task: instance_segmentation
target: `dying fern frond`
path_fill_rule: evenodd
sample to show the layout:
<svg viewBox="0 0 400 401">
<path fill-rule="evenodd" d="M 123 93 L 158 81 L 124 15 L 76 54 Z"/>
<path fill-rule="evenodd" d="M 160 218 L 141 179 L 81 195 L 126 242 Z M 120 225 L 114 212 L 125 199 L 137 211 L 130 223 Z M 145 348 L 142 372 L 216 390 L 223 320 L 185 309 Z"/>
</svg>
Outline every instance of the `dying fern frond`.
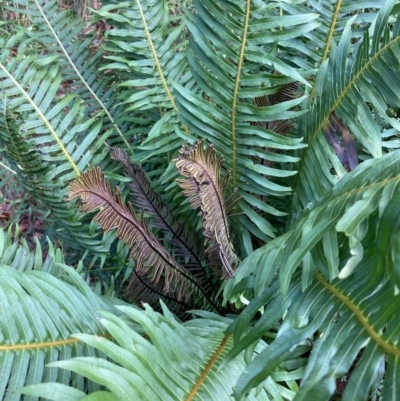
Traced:
<svg viewBox="0 0 400 401">
<path fill-rule="evenodd" d="M 207 239 L 208 245 L 207 252 L 212 263 L 216 260 L 216 255 L 218 255 L 227 275 L 232 276 L 235 269 L 238 263 L 238 259 L 234 252 L 230 237 L 228 225 L 228 210 L 233 206 L 224 201 L 224 195 L 229 179 L 229 174 L 226 174 L 221 182 L 220 173 L 223 158 L 216 159 L 215 148 L 210 144 L 204 152 L 203 147 L 204 141 L 197 141 L 193 147 L 183 146 L 175 163 L 181 175 L 188 179 L 178 180 L 184 194 L 191 197 L 190 202 L 194 208 L 200 208 L 203 220 L 204 234 Z"/>
<path fill-rule="evenodd" d="M 125 175 L 133 180 L 128 186 L 130 188 L 132 196 L 131 198 L 133 206 L 139 211 L 143 210 L 147 212 L 152 216 L 152 221 L 148 224 L 163 231 L 164 236 L 163 240 L 171 243 L 174 256 L 183 261 L 183 265 L 194 274 L 204 274 L 204 270 L 201 261 L 203 258 L 195 232 L 191 232 L 187 227 L 183 227 L 175 217 L 167 204 L 158 194 L 154 192 L 148 179 L 141 165 L 131 162 L 128 154 L 124 150 L 117 148 L 110 148 L 110 154 L 113 159 L 117 160 L 123 165 L 124 169 Z"/>
<path fill-rule="evenodd" d="M 146 302 L 154 291 L 163 296 L 168 300 L 191 307 L 196 305 L 196 298 L 209 299 L 206 293 L 193 275 L 186 269 L 178 264 L 168 253 L 149 229 L 147 222 L 143 219 L 139 222 L 131 203 L 127 207 L 123 202 L 118 186 L 112 194 L 109 183 L 105 181 L 101 169 L 97 167 L 86 172 L 72 182 L 69 188 L 68 201 L 79 197 L 84 202 L 80 209 L 85 212 L 91 212 L 100 208 L 100 212 L 93 219 L 107 232 L 117 228 L 117 237 L 131 248 L 130 257 L 136 261 L 135 275 L 130 281 L 126 294 L 135 301 L 138 297 L 137 291 L 141 292 L 141 300 Z M 135 285 L 138 280 L 142 285 L 138 289 Z M 148 298 L 143 290 L 147 286 Z"/>
</svg>

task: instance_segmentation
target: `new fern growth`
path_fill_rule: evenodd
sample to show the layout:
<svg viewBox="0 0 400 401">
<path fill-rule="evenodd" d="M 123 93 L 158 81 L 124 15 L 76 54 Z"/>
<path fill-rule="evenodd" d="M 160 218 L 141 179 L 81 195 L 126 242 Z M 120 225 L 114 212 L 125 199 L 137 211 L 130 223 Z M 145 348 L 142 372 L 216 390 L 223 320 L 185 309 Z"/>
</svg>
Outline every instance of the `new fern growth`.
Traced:
<svg viewBox="0 0 400 401">
<path fill-rule="evenodd" d="M 96 167 L 85 172 L 70 184 L 68 200 L 78 198 L 82 199 L 81 211 L 86 212 L 99 211 L 93 219 L 107 232 L 116 229 L 118 238 L 131 249 L 129 256 L 137 262 L 126 292 L 128 298 L 136 302 L 147 302 L 155 306 L 161 297 L 176 311 L 183 312 L 191 308 L 201 308 L 221 312 L 217 298 L 216 278 L 232 276 L 239 262 L 230 239 L 228 223 L 228 214 L 233 209 L 237 199 L 232 196 L 225 200 L 224 196 L 229 178 L 228 174 L 220 181 L 220 171 L 223 159 L 216 159 L 215 151 L 211 144 L 204 150 L 204 141 L 197 141 L 193 147 L 184 145 L 175 161 L 178 171 L 186 178 L 179 181 L 185 195 L 190 196 L 191 205 L 195 208 L 199 207 L 203 222 L 207 259 L 203 256 L 201 240 L 197 238 L 195 232 L 186 231 L 161 197 L 153 191 L 144 171 L 140 165 L 132 164 L 126 152 L 116 148 L 110 148 L 111 157 L 122 163 L 126 175 L 133 180 L 129 186 L 133 199 L 127 205 L 123 202 L 120 189 L 117 187 L 112 191 L 100 168 Z M 170 238 L 170 252 L 163 244 L 165 238 Z M 151 216 L 150 222 L 143 217 L 143 211 Z M 150 226 L 157 229 L 159 238 L 151 231 Z M 137 212 L 142 214 L 142 218 L 137 218 Z"/>
</svg>

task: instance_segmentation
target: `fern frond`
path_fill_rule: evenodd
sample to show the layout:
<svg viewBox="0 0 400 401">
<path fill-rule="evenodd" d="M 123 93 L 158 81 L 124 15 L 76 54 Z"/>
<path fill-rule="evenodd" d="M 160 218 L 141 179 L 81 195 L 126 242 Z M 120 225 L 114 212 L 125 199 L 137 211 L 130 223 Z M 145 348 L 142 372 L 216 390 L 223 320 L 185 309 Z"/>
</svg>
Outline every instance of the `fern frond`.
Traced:
<svg viewBox="0 0 400 401">
<path fill-rule="evenodd" d="M 345 174 L 345 169 L 324 136 L 324 130 L 330 125 L 329 121 L 333 112 L 343 123 L 368 157 L 381 157 L 383 153 L 381 136 L 383 131 L 390 127 L 400 129 L 399 121 L 387 111 L 399 109 L 400 80 L 397 75 L 398 65 L 398 45 L 400 41 L 400 21 L 394 1 L 385 1 L 374 22 L 374 29 L 372 33 L 365 32 L 362 40 L 358 42 L 350 58 L 349 55 L 352 38 L 351 28 L 352 20 L 348 22 L 338 45 L 332 45 L 329 59 L 321 66 L 316 83 L 316 95 L 308 113 L 300 121 L 299 134 L 303 135 L 308 146 L 300 155 L 299 173 L 295 180 L 294 189 L 298 195 L 299 203 L 297 211 L 320 198 Z"/>
<path fill-rule="evenodd" d="M 46 143 L 39 146 L 35 143 L 38 139 L 38 133 L 42 132 L 41 123 L 45 126 L 43 131 L 47 133 L 46 117 L 40 113 L 36 119 L 37 114 L 32 110 L 30 121 L 17 123 L 11 116 L 11 111 L 8 107 L 11 101 L 7 98 L 0 106 L 0 142 L 3 146 L 2 152 L 16 173 L 11 179 L 19 183 L 24 192 L 35 198 L 39 206 L 53 214 L 46 219 L 49 228 L 56 219 L 57 228 L 60 229 L 58 235 L 66 247 L 90 249 L 95 252 L 102 253 L 106 251 L 105 243 L 96 239 L 97 234 L 90 231 L 84 222 L 79 221 L 79 215 L 70 204 L 65 203 L 66 188 L 64 186 L 70 175 L 64 173 L 73 174 L 74 169 L 78 168 L 67 148 L 63 145 L 65 157 L 51 144 L 54 138 L 52 134 L 40 136 Z M 65 117 L 66 121 L 70 119 L 72 113 L 68 113 Z M 57 163 L 60 158 L 63 162 L 56 167 L 53 163 Z M 51 129 L 56 138 L 60 139 L 56 131 Z M 40 89 L 48 90 L 47 83 Z M 40 70 L 43 74 L 48 73 L 47 67 L 44 71 Z M 14 108 L 14 114 L 19 115 Z M 62 109 L 58 112 L 63 115 Z"/>
<path fill-rule="evenodd" d="M 211 308 L 213 303 L 196 278 L 186 269 L 178 264 L 169 254 L 149 229 L 147 223 L 143 218 L 139 223 L 132 205 L 126 206 L 123 201 L 118 186 L 112 195 L 109 183 L 105 181 L 100 168 L 97 167 L 87 171 L 70 184 L 68 200 L 72 200 L 79 197 L 84 202 L 80 209 L 85 212 L 90 212 L 101 209 L 92 221 L 98 222 L 105 232 L 117 229 L 116 235 L 131 248 L 130 257 L 136 261 L 136 271 L 129 284 L 127 292 L 133 299 L 138 299 L 137 290 L 143 295 L 147 289 L 151 292 L 153 287 L 155 292 L 164 294 L 170 300 L 175 300 L 179 304 L 185 303 L 187 307 L 195 304 L 195 297 L 200 295 L 200 302 L 206 301 L 211 302 Z M 139 288 L 134 287 L 139 282 Z M 142 301 L 147 300 L 142 297 Z"/>
<path fill-rule="evenodd" d="M 221 366 L 223 355 L 232 347 L 232 338 L 224 333 L 231 320 L 208 313 L 200 313 L 201 318 L 182 323 L 177 322 L 168 309 L 163 307 L 165 317 L 155 312 L 148 305 L 144 311 L 137 311 L 128 307 L 117 307 L 124 314 L 125 320 L 105 312 L 101 321 L 119 344 L 102 338 L 81 334 L 76 337 L 98 349 L 116 362 L 112 363 L 98 358 L 76 358 L 53 365 L 66 369 L 78 372 L 106 387 L 110 391 L 104 394 L 106 400 L 133 400 L 164 401 L 201 399 L 207 401 L 215 400 L 232 401 L 232 389 L 239 375 L 246 367 L 243 354 L 226 366 Z M 295 395 L 296 386 L 292 386 L 292 379 L 301 377 L 301 368 L 290 372 L 281 369 L 277 374 L 276 379 L 270 379 L 256 391 L 252 390 L 246 399 L 250 401 L 259 401 L 278 400 L 277 394 L 282 394 L 289 400 Z M 51 388 L 59 390 L 59 399 L 71 393 L 68 387 L 43 384 L 24 388 L 22 393 L 39 396 L 50 395 L 50 399 L 56 399 L 48 392 Z M 129 325 L 136 321 L 145 329 L 146 337 L 139 336 Z M 267 345 L 261 341 L 251 354 L 261 352 Z M 100 396 L 100 392 L 93 392 L 92 397 Z M 292 358 L 297 363 L 301 363 L 300 358 Z"/>
<path fill-rule="evenodd" d="M 339 1 L 329 0 L 322 2 L 312 0 L 307 2 L 294 4 L 285 2 L 281 4 L 282 14 L 294 17 L 310 12 L 310 9 L 319 14 L 317 20 L 320 24 L 316 29 L 305 33 L 301 37 L 284 41 L 280 43 L 282 59 L 288 62 L 303 68 L 313 68 L 320 65 L 329 57 L 333 42 L 337 44 L 347 23 L 351 20 L 352 26 L 352 38 L 350 46 L 354 47 L 357 42 L 362 38 L 364 33 L 369 29 L 379 10 L 384 5 L 384 0 L 368 1 L 370 0 L 363 0 L 355 2 L 350 0 L 343 0 Z M 313 99 L 314 88 L 311 95 Z"/>
<path fill-rule="evenodd" d="M 183 190 L 184 195 L 189 196 L 193 208 L 200 208 L 203 222 L 204 234 L 209 244 L 207 251 L 212 264 L 218 257 L 225 270 L 225 274 L 232 277 L 238 263 L 238 259 L 234 252 L 233 246 L 230 239 L 227 208 L 229 208 L 224 199 L 224 194 L 228 184 L 229 174 L 227 174 L 220 181 L 221 166 L 223 162 L 223 157 L 217 160 L 214 147 L 210 145 L 204 150 L 204 141 L 199 141 L 191 148 L 186 145 L 180 150 L 179 157 L 174 160 L 179 173 L 188 179 L 183 180 L 179 180 L 179 184 Z"/>
<path fill-rule="evenodd" d="M 298 138 L 284 137 L 260 125 L 273 121 L 293 119 L 304 112 L 296 108 L 305 98 L 295 98 L 282 103 L 260 107 L 253 106 L 254 99 L 279 92 L 283 85 L 298 81 L 303 85 L 310 86 L 305 78 L 311 71 L 300 72 L 279 60 L 275 45 L 288 38 L 294 38 L 312 30 L 318 25 L 315 21 L 317 14 L 302 14 L 300 18 L 280 16 L 279 5 L 248 1 L 231 2 L 223 1 L 195 0 L 193 4 L 196 12 L 187 12 L 188 20 L 187 24 L 192 34 L 188 56 L 191 72 L 201 90 L 194 91 L 176 85 L 176 95 L 181 118 L 194 134 L 214 144 L 215 148 L 225 156 L 226 170 L 232 172 L 231 184 L 243 198 L 238 207 L 247 217 L 241 216 L 236 225 L 237 235 L 247 244 L 250 233 L 264 240 L 273 237 L 275 229 L 266 219 L 266 214 L 281 215 L 277 209 L 260 201 L 260 197 L 289 195 L 291 188 L 276 182 L 277 178 L 291 176 L 296 172 L 285 169 L 268 167 L 268 162 L 273 161 L 293 163 L 297 159 L 290 155 L 280 155 L 271 152 L 267 149 L 291 151 L 302 146 Z M 254 125 L 255 121 L 262 124 Z"/>
<path fill-rule="evenodd" d="M 184 30 L 185 26 L 181 18 L 173 16 L 170 10 L 177 7 L 173 2 L 157 0 L 132 0 L 106 5 L 96 12 L 100 18 L 106 18 L 112 27 L 107 34 L 105 49 L 110 53 L 105 57 L 108 61 L 103 69 L 109 71 L 117 71 L 122 78 L 118 83 L 120 94 L 121 103 L 124 107 L 124 111 L 120 117 L 121 122 L 128 117 L 130 112 L 147 112 L 151 110 L 155 113 L 154 118 L 150 123 L 149 134 L 140 141 L 145 140 L 144 147 L 135 148 L 136 155 L 135 161 L 140 162 L 154 155 L 168 155 L 178 149 L 182 143 L 182 139 L 174 135 L 174 125 L 178 125 L 176 100 L 173 91 L 173 83 L 177 82 L 184 83 L 191 77 L 187 75 L 187 62 L 184 50 L 186 46 L 185 34 Z"/>
<path fill-rule="evenodd" d="M 4 231 L 0 229 L 0 256 L 1 264 L 0 275 L 1 279 L 0 294 L 0 368 L 2 373 L 0 377 L 0 399 L 17 401 L 22 399 L 18 391 L 23 386 L 52 381 L 75 386 L 83 391 L 86 387 L 92 391 L 100 390 L 100 386 L 74 373 L 61 372 L 58 368 L 50 369 L 45 366 L 49 363 L 66 359 L 72 356 L 94 356 L 101 357 L 101 353 L 93 348 L 72 337 L 73 333 L 84 332 L 99 337 L 107 335 L 105 329 L 98 324 L 97 311 L 104 308 L 109 311 L 116 311 L 94 293 L 80 276 L 74 268 L 64 265 L 60 250 L 55 250 L 51 245 L 48 257 L 43 262 L 41 246 L 37 240 L 35 252 L 31 252 L 24 240 L 19 246 L 17 237 L 13 242 L 10 233 L 6 236 Z M 17 230 L 13 235 L 18 235 Z"/>
<path fill-rule="evenodd" d="M 182 260 L 181 264 L 187 268 L 194 274 L 199 274 L 204 272 L 201 260 L 203 259 L 199 248 L 196 233 L 189 231 L 190 227 L 183 227 L 176 218 L 166 203 L 158 194 L 154 192 L 148 179 L 141 165 L 135 163 L 131 163 L 129 156 L 124 150 L 116 148 L 110 148 L 110 154 L 113 159 L 117 160 L 123 165 L 124 169 L 125 175 L 134 181 L 128 185 L 131 191 L 131 200 L 136 210 L 140 212 L 143 210 L 149 213 L 152 217 L 151 226 L 162 230 L 164 234 L 163 241 L 167 241 L 171 243 L 174 256 Z"/>
<path fill-rule="evenodd" d="M 281 317 L 285 316 L 276 338 L 249 366 L 249 370 L 239 379 L 235 392 L 237 399 L 272 373 L 284 354 L 314 336 L 315 342 L 300 389 L 294 400 L 309 400 L 326 401 L 335 389 L 336 380 L 346 373 L 350 376 L 343 399 L 368 400 L 374 382 L 384 379 L 384 397 L 394 401 L 399 387 L 399 355 L 400 328 L 398 316 L 400 276 L 398 272 L 400 204 L 399 190 L 400 182 L 400 151 L 396 151 L 379 158 L 366 161 L 342 178 L 329 193 L 309 210 L 305 209 L 289 231 L 253 254 L 239 267 L 236 279 L 225 286 L 225 296 L 230 299 L 243 291 L 245 280 L 254 284 L 245 294 L 251 301 L 240 320 L 231 327 L 237 342 L 228 360 L 257 340 Z M 240 331 L 259 309 L 265 307 L 267 311 L 247 337 Z M 388 364 L 384 378 L 376 374 L 383 363 L 385 353 Z M 360 390 L 360 379 L 365 382 Z"/>
<path fill-rule="evenodd" d="M 1 43 L 0 68 L 0 88 L 2 99 L 2 118 L 8 121 L 15 120 L 13 125 L 1 131 L 5 149 L 2 155 L 22 168 L 16 170 L 21 180 L 25 179 L 25 188 L 28 193 L 39 198 L 49 212 L 46 218 L 51 224 L 54 215 L 61 221 L 61 227 L 57 227 L 65 246 L 81 247 L 104 256 L 109 246 L 109 238 L 98 239 L 98 234 L 78 221 L 79 217 L 70 205 L 64 205 L 65 192 L 69 181 L 91 164 L 96 164 L 103 160 L 106 153 L 103 144 L 106 139 L 111 143 L 123 141 L 123 136 L 115 121 L 119 109 L 111 110 L 113 103 L 113 92 L 109 87 L 110 80 L 104 77 L 101 81 L 95 69 L 102 53 L 90 54 L 91 38 L 79 39 L 83 25 L 70 11 L 59 9 L 57 0 L 46 1 L 36 0 L 30 1 L 17 1 L 21 15 L 29 15 L 31 26 L 30 30 L 20 29 Z M 16 147 L 24 147 L 35 154 L 35 163 L 42 168 L 40 176 L 25 153 L 23 162 L 14 158 Z M 64 90 L 69 85 L 70 91 Z"/>
</svg>

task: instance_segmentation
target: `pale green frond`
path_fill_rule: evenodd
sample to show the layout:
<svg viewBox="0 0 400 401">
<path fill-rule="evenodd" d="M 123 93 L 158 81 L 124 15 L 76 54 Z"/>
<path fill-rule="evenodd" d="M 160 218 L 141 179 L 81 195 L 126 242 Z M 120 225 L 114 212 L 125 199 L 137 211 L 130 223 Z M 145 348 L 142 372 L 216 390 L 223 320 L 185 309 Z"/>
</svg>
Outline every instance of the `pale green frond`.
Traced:
<svg viewBox="0 0 400 401">
<path fill-rule="evenodd" d="M 361 157 L 381 157 L 383 153 L 381 137 L 385 130 L 392 128 L 399 130 L 400 126 L 398 121 L 393 115 L 399 107 L 400 80 L 398 74 L 398 68 L 400 33 L 400 21 L 397 8 L 393 8 L 395 1 L 386 1 L 375 19 L 372 32 L 365 32 L 362 40 L 357 43 L 350 58 L 349 50 L 352 39 L 351 25 L 354 20 L 349 20 L 342 34 L 338 45 L 332 44 L 329 58 L 321 67 L 317 76 L 315 98 L 306 115 L 299 120 L 299 135 L 303 135 L 308 147 L 298 153 L 301 158 L 298 168 L 299 174 L 295 177 L 294 188 L 299 204 L 294 206 L 296 212 L 323 196 L 345 174 L 345 168 L 325 137 L 324 130 L 329 129 L 332 112 L 341 119 L 356 143 L 359 152 L 365 153 Z"/>
<path fill-rule="evenodd" d="M 18 391 L 22 386 L 53 381 L 73 386 L 82 391 L 89 389 L 93 391 L 99 390 L 100 386 L 74 373 L 63 372 L 56 368 L 47 368 L 47 364 L 77 356 L 93 356 L 100 357 L 102 353 L 72 337 L 74 333 L 84 332 L 99 336 L 107 336 L 106 332 L 98 320 L 98 309 L 113 310 L 110 306 L 94 293 L 74 269 L 63 264 L 62 255 L 50 245 L 50 252 L 43 263 L 40 242 L 36 242 L 36 251 L 32 253 L 24 240 L 20 246 L 16 240 L 12 241 L 10 235 L 0 230 L 0 274 L 1 278 L 0 295 L 0 380 L 0 396 L 2 400 L 32 400 L 38 398 L 22 398 Z"/>
<path fill-rule="evenodd" d="M 74 358 L 69 361 L 58 362 L 52 365 L 77 372 L 107 387 L 114 399 L 123 400 L 163 401 L 176 400 L 232 400 L 232 390 L 238 376 L 245 369 L 244 354 L 240 355 L 227 366 L 221 367 L 221 360 L 232 345 L 231 336 L 225 336 L 224 332 L 231 320 L 205 312 L 199 312 L 202 317 L 182 324 L 178 322 L 164 306 L 165 317 L 157 313 L 147 306 L 144 311 L 135 310 L 129 307 L 118 307 L 126 316 L 125 321 L 110 313 L 103 313 L 102 322 L 117 343 L 112 342 L 105 338 L 82 334 L 75 337 L 106 354 L 114 363 L 97 358 Z M 295 374 L 280 370 L 274 379 L 269 379 L 265 386 L 261 386 L 257 392 L 252 391 L 247 399 L 251 401 L 256 400 L 275 401 L 282 400 L 282 396 L 291 400 L 297 388 L 291 383 L 302 375 L 301 367 Z M 44 385 L 23 389 L 26 394 L 42 395 L 52 387 Z M 128 324 L 133 321 L 140 324 L 146 332 L 146 337 L 139 336 Z M 267 346 L 262 341 L 254 350 L 256 354 Z M 65 388 L 66 396 L 69 390 Z"/>
<path fill-rule="evenodd" d="M 313 345 L 299 390 L 293 400 L 307 400 L 324 401 L 330 398 L 336 388 L 336 382 L 342 378 L 348 382 L 342 400 L 366 401 L 377 390 L 383 380 L 383 399 L 395 401 L 399 386 L 399 349 L 400 327 L 396 314 L 399 304 L 393 284 L 386 280 L 378 286 L 375 277 L 374 255 L 372 249 L 353 275 L 343 280 L 336 279 L 331 284 L 319 273 L 315 274 L 315 279 L 309 288 L 299 297 L 299 292 L 284 305 L 285 317 L 274 341 L 250 363 L 248 370 L 239 379 L 234 392 L 238 401 L 247 391 L 260 383 L 273 373 L 280 360 L 289 350 L 292 352 L 307 341 L 311 341 Z M 244 335 L 235 347 L 240 351 L 243 345 L 256 341 L 260 336 L 262 330 L 267 330 L 271 325 L 268 316 L 257 324 L 258 337 L 248 338 Z M 270 296 L 265 307 L 269 309 L 279 304 L 276 297 Z M 298 274 L 293 284 L 300 289 L 301 281 Z M 386 373 L 384 378 L 385 353 L 387 357 Z"/>
</svg>

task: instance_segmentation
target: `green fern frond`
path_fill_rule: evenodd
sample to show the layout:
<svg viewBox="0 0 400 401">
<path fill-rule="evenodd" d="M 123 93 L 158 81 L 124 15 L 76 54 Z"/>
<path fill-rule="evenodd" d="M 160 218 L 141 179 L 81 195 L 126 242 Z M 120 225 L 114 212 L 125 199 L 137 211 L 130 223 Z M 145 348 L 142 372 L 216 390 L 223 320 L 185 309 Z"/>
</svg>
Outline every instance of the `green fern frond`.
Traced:
<svg viewBox="0 0 400 401">
<path fill-rule="evenodd" d="M 231 320 L 208 313 L 201 313 L 202 317 L 185 323 L 178 323 L 168 310 L 163 307 L 165 317 L 155 312 L 147 305 L 145 311 L 137 311 L 128 307 L 118 307 L 126 316 L 125 321 L 109 313 L 104 313 L 101 321 L 116 340 L 117 344 L 106 339 L 87 335 L 76 335 L 79 339 L 96 348 L 115 361 L 115 364 L 98 358 L 76 358 L 52 365 L 78 372 L 108 388 L 107 399 L 162 401 L 203 399 L 209 401 L 214 399 L 231 401 L 232 388 L 238 376 L 246 365 L 242 354 L 228 366 L 220 367 L 223 356 L 232 345 L 231 336 L 225 336 L 224 332 Z M 289 399 L 294 395 L 291 384 L 291 379 L 302 377 L 299 371 L 294 374 L 279 371 L 275 380 L 271 379 L 257 391 L 252 391 L 247 399 L 251 401 L 278 401 L 278 394 L 282 394 Z M 49 389 L 56 387 L 64 397 L 68 394 L 74 394 L 65 386 L 58 386 L 43 384 L 22 389 L 23 393 L 37 396 L 50 395 Z M 140 337 L 127 323 L 133 322 L 140 323 L 146 332 L 146 338 Z M 262 341 L 253 352 L 259 352 L 267 346 Z M 80 394 L 76 393 L 72 399 L 77 400 Z M 93 397 L 100 396 L 100 393 L 94 392 Z"/>
<path fill-rule="evenodd" d="M 231 184 L 243 198 L 238 207 L 248 217 L 240 217 L 236 230 L 243 240 L 249 232 L 260 238 L 274 237 L 274 227 L 265 219 L 265 213 L 280 214 L 274 207 L 259 202 L 260 197 L 281 196 L 290 194 L 290 188 L 275 182 L 277 178 L 291 176 L 296 172 L 267 166 L 271 156 L 274 161 L 297 161 L 291 156 L 270 153 L 266 149 L 292 150 L 302 146 L 298 138 L 285 137 L 254 123 L 293 119 L 304 112 L 295 108 L 304 100 L 304 96 L 281 103 L 262 107 L 253 106 L 254 98 L 278 92 L 282 85 L 297 81 L 309 87 L 305 77 L 310 71 L 300 72 L 280 61 L 275 52 L 276 44 L 288 38 L 294 38 L 314 29 L 318 25 L 315 21 L 317 14 L 304 14 L 296 19 L 279 15 L 279 4 L 267 5 L 261 2 L 242 1 L 236 2 L 197 0 L 193 3 L 196 12 L 187 12 L 188 20 L 187 24 L 192 34 L 188 56 L 191 72 L 201 90 L 194 91 L 176 85 L 176 95 L 181 118 L 194 134 L 209 141 L 226 159 L 226 169 L 232 173 Z"/>
<path fill-rule="evenodd" d="M 381 157 L 383 153 L 381 136 L 384 129 L 392 127 L 398 130 L 400 126 L 398 120 L 390 115 L 389 110 L 397 110 L 399 106 L 400 81 L 396 72 L 398 68 L 397 50 L 400 39 L 400 20 L 393 1 L 385 1 L 374 22 L 374 29 L 371 33 L 365 32 L 362 40 L 351 50 L 350 44 L 352 40 L 351 25 L 354 20 L 349 20 L 337 46 L 333 42 L 329 59 L 321 66 L 316 83 L 316 95 L 308 113 L 300 121 L 299 134 L 303 135 L 308 146 L 300 155 L 299 174 L 295 179 L 294 190 L 298 197 L 299 203 L 296 211 L 317 200 L 330 190 L 336 181 L 345 174 L 345 170 L 324 136 L 324 129 L 328 126 L 331 113 L 335 112 L 336 116 L 342 120 L 368 157 Z M 353 52 L 349 59 L 349 51 Z"/>
<path fill-rule="evenodd" d="M 251 255 L 239 268 L 237 278 L 225 287 L 225 295 L 227 299 L 245 290 L 246 297 L 253 299 L 237 322 L 231 327 L 237 342 L 228 360 L 258 339 L 265 331 L 270 329 L 279 316 L 285 316 L 275 341 L 249 365 L 249 371 L 240 378 L 235 391 L 239 400 L 247 390 L 259 383 L 271 374 L 284 354 L 316 333 L 315 344 L 299 391 L 294 400 L 325 400 L 334 392 L 336 380 L 349 371 L 353 363 L 354 367 L 343 399 L 367 400 L 385 352 L 389 362 L 384 383 L 386 399 L 394 401 L 393 394 L 400 389 L 398 377 L 400 327 L 396 312 L 400 306 L 397 294 L 400 287 L 400 276 L 398 271 L 400 200 L 398 193 L 400 182 L 400 151 L 395 151 L 380 158 L 366 161 L 340 180 L 327 195 L 309 210 L 305 209 L 291 229 L 286 233 Z M 264 307 L 266 311 L 249 336 L 243 336 L 242 328 L 259 309 Z M 364 382 L 362 393 L 358 385 L 361 377 Z M 245 282 L 254 283 L 246 287 Z"/>
<path fill-rule="evenodd" d="M 107 33 L 105 49 L 109 52 L 106 58 L 109 62 L 101 69 L 106 70 L 118 71 L 122 78 L 118 84 L 121 102 L 124 107 L 124 111 L 120 117 L 121 122 L 128 117 L 130 112 L 147 112 L 151 110 L 155 113 L 147 137 L 141 138 L 145 146 L 135 150 L 139 153 L 133 161 L 140 162 L 156 154 L 161 154 L 165 155 L 178 149 L 182 143 L 182 139 L 173 135 L 174 125 L 178 125 L 176 100 L 173 91 L 173 83 L 177 82 L 184 83 L 191 77 L 187 75 L 187 63 L 184 50 L 186 46 L 184 24 L 179 15 L 175 17 L 171 11 L 177 7 L 173 2 L 156 0 L 132 0 L 114 4 L 106 5 L 96 12 L 100 18 L 106 18 L 113 27 Z"/>
<path fill-rule="evenodd" d="M 98 309 L 114 310 L 96 295 L 75 270 L 63 264 L 63 259 L 59 250 L 54 250 L 50 243 L 50 252 L 46 259 L 42 260 L 42 250 L 38 241 L 36 243 L 36 250 L 32 253 L 24 241 L 19 245 L 16 239 L 12 242 L 10 234 L 6 235 L 1 229 L 0 234 L 1 285 L 0 290 L 0 368 L 2 372 L 0 379 L 0 399 L 16 401 L 22 399 L 18 391 L 22 386 L 52 381 L 75 386 L 81 389 L 89 388 L 93 391 L 101 389 L 96 383 L 88 381 L 79 375 L 62 372 L 56 368 L 49 369 L 45 366 L 49 363 L 66 359 L 72 356 L 101 356 L 100 352 L 72 337 L 73 333 L 84 332 L 99 336 L 106 336 L 106 330 L 98 324 L 97 313 Z M 18 237 L 18 230 L 13 234 Z"/>
<path fill-rule="evenodd" d="M 102 161 L 107 151 L 102 144 L 107 139 L 113 144 L 117 135 L 120 144 L 122 135 L 110 113 L 112 101 L 108 78 L 96 83 L 97 73 L 94 69 L 101 53 L 92 58 L 89 47 L 90 39 L 79 40 L 82 25 L 69 11 L 59 11 L 58 1 L 44 2 L 34 0 L 17 2 L 21 7 L 20 12 L 29 15 L 32 20 L 31 30 L 20 29 L 13 35 L 1 40 L 2 50 L 0 60 L 0 80 L 2 124 L 2 141 L 5 146 L 3 153 L 10 162 L 20 166 L 16 171 L 24 181 L 26 191 L 39 199 L 50 212 L 46 218 L 49 222 L 55 215 L 62 223 L 59 232 L 65 246 L 83 247 L 104 256 L 109 246 L 110 238 L 98 239 L 98 233 L 93 232 L 94 225 L 88 230 L 78 219 L 76 212 L 64 202 L 65 191 L 69 181 L 90 165 Z M 23 164 L 17 158 L 17 147 L 25 148 Z M 35 154 L 35 167 L 26 152 Z M 64 89 L 72 82 L 72 88 L 69 92 Z"/>
</svg>

